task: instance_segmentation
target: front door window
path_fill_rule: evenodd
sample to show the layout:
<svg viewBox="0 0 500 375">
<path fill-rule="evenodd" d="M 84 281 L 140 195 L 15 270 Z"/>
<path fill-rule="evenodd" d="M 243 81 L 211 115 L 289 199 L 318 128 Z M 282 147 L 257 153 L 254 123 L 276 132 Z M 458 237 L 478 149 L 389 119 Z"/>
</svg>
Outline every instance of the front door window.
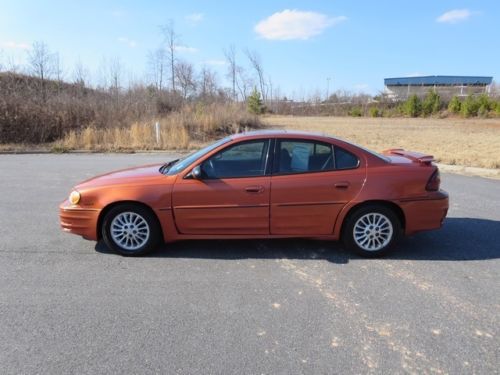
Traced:
<svg viewBox="0 0 500 375">
<path fill-rule="evenodd" d="M 201 164 L 202 176 L 205 179 L 219 179 L 236 178 L 264 176 L 266 171 L 269 140 L 255 140 L 236 144 L 227 148 L 206 160 Z"/>
</svg>

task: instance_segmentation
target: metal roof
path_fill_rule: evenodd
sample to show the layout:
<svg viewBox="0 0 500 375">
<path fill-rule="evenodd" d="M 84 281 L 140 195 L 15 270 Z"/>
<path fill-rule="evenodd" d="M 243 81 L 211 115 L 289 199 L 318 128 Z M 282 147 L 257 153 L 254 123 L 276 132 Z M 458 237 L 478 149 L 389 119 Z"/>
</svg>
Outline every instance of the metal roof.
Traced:
<svg viewBox="0 0 500 375">
<path fill-rule="evenodd" d="M 427 85 L 488 85 L 492 83 L 493 77 L 481 76 L 446 76 L 439 75 L 435 76 L 425 76 L 411 77 L 389 78 L 384 78 L 384 83 L 386 86 L 390 86 Z"/>
</svg>

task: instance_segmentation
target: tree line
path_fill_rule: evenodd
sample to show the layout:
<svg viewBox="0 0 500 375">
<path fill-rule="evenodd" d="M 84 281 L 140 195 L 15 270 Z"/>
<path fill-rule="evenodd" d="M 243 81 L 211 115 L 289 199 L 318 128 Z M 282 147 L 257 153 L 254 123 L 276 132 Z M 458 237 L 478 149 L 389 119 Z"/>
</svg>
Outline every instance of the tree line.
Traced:
<svg viewBox="0 0 500 375">
<path fill-rule="evenodd" d="M 228 79 L 231 83 L 231 87 L 224 86 L 214 70 L 206 66 L 196 69 L 194 64 L 180 57 L 181 41 L 172 21 L 161 27 L 161 44 L 154 50 L 148 52 L 146 72 L 142 78 L 126 79 L 128 73 L 119 58 L 103 60 L 96 74 L 97 79 L 92 79 L 89 69 L 80 61 L 75 64 L 71 74 L 66 74 L 58 53 L 53 51 L 43 42 L 34 42 L 27 52 L 25 64 L 21 65 L 0 58 L 0 143 L 31 143 L 50 142 L 60 138 L 69 132 L 88 127 L 103 128 L 125 127 L 138 122 L 151 122 L 190 106 L 188 112 L 192 113 L 192 106 L 196 106 L 196 113 L 213 112 L 203 110 L 207 106 L 215 105 L 222 106 L 238 106 L 241 111 L 246 111 L 245 104 L 252 91 L 258 88 L 265 100 L 273 92 L 271 78 L 266 78 L 260 56 L 256 51 L 244 50 L 243 55 L 248 61 L 249 67 L 242 67 L 236 48 L 232 46 L 224 50 Z M 235 115 L 235 123 L 246 117 Z M 236 114 L 233 108 L 226 113 Z M 249 119 L 244 119 L 245 127 Z"/>
</svg>

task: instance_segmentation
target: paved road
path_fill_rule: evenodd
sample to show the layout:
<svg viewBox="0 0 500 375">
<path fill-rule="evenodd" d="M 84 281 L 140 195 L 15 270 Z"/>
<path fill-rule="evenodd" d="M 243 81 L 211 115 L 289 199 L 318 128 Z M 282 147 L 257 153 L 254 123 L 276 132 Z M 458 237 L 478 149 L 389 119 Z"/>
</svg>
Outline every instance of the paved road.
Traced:
<svg viewBox="0 0 500 375">
<path fill-rule="evenodd" d="M 399 251 L 385 260 L 364 260 L 344 251 L 336 244 L 306 240 L 185 242 L 171 245 L 145 258 L 124 258 L 108 252 L 105 247 L 62 232 L 58 228 L 57 206 L 76 182 L 100 172 L 123 167 L 170 159 L 171 155 L 5 155 L 0 157 L 0 370 L 2 374 L 35 373 L 256 373 L 278 374 L 301 373 L 498 373 L 500 366 L 500 181 L 444 174 L 443 187 L 451 193 L 450 217 L 441 231 L 420 234 L 402 241 Z"/>
</svg>

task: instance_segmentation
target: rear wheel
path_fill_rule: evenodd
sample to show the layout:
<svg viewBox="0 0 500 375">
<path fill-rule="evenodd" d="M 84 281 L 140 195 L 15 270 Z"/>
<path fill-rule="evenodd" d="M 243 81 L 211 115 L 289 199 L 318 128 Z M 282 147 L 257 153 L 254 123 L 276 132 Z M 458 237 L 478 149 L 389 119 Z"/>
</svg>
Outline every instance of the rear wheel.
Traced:
<svg viewBox="0 0 500 375">
<path fill-rule="evenodd" d="M 147 209 L 143 207 L 130 204 L 122 204 L 111 209 L 106 215 L 103 221 L 102 229 L 102 236 L 107 246 L 111 249 L 123 255 L 130 256 L 136 256 L 145 254 L 156 248 L 159 243 L 160 237 L 160 231 L 158 223 L 155 216 Z"/>
<path fill-rule="evenodd" d="M 371 257 L 369 258 L 379 257 L 387 254 L 394 244 L 400 238 L 402 229 L 401 223 L 398 217 L 392 209 L 382 205 L 368 205 L 360 208 L 350 214 L 346 221 L 342 235 L 343 241 L 346 247 L 364 257 Z"/>
</svg>

